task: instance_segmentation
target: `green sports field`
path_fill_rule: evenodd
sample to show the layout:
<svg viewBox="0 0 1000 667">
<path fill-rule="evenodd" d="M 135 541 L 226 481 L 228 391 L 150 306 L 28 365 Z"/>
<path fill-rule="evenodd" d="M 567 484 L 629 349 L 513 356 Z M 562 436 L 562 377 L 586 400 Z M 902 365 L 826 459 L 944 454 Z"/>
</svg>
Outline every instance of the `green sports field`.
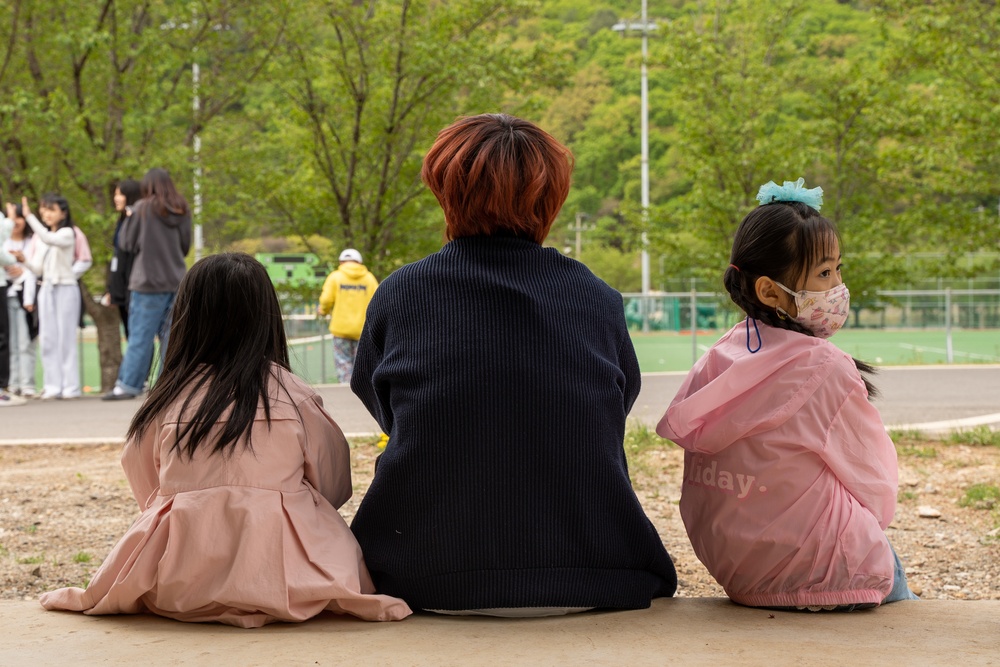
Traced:
<svg viewBox="0 0 1000 667">
<path fill-rule="evenodd" d="M 831 341 L 854 357 L 878 365 L 900 365 L 945 364 L 947 357 L 947 337 L 944 329 L 890 330 L 864 329 L 848 329 L 837 333 Z M 723 331 L 700 331 L 694 343 L 690 332 L 674 332 L 632 333 L 633 340 L 641 368 L 644 372 L 667 371 L 685 371 L 691 368 L 695 354 L 700 357 L 721 335 Z M 322 342 L 317 335 L 292 341 L 290 351 L 294 370 L 311 384 L 336 383 L 331 340 L 328 335 Z M 1000 363 L 1000 331 L 995 330 L 952 330 L 952 346 L 954 363 Z M 81 343 L 82 359 L 82 384 L 87 392 L 98 391 L 99 374 L 96 344 L 85 336 Z M 41 370 L 39 365 L 37 376 L 41 387 Z"/>
<path fill-rule="evenodd" d="M 902 365 L 945 364 L 947 360 L 947 335 L 944 329 L 894 330 L 860 329 L 847 329 L 839 332 L 830 340 L 856 358 L 878 365 Z M 702 331 L 694 344 L 690 333 L 633 333 L 633 341 L 643 372 L 662 371 L 686 371 L 691 367 L 695 353 L 700 357 L 724 332 Z M 952 330 L 953 363 L 1000 363 L 1000 330 Z"/>
</svg>

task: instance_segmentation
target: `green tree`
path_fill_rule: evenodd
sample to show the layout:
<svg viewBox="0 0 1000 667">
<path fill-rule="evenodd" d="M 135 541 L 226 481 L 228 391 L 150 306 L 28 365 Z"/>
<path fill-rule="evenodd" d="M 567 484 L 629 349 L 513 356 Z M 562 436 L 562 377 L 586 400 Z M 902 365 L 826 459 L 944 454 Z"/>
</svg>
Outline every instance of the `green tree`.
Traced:
<svg viewBox="0 0 1000 667">
<path fill-rule="evenodd" d="M 0 182 L 7 197 L 27 196 L 34 201 L 45 191 L 58 191 L 70 200 L 75 219 L 89 237 L 96 263 L 82 284 L 86 310 L 97 323 L 102 373 L 101 384 L 105 389 L 113 383 L 121 357 L 117 310 L 100 306 L 90 296 L 90 290 L 103 291 L 104 268 L 109 257 L 113 217 L 111 197 L 116 183 L 126 176 L 138 176 L 151 166 L 167 166 L 181 184 L 192 174 L 188 146 L 201 127 L 238 99 L 245 85 L 261 68 L 282 29 L 280 5 L 263 6 L 246 0 L 208 0 L 194 4 L 177 0 L 107 0 L 85 3 L 68 3 L 51 0 L 13 0 L 0 6 L 0 100 Z M 191 59 L 203 62 L 209 82 L 201 87 L 201 111 L 192 115 Z"/>
<path fill-rule="evenodd" d="M 419 179 L 422 156 L 438 131 L 458 115 L 491 111 L 532 112 L 531 89 L 557 81 L 567 71 L 559 49 L 544 41 L 528 44 L 517 43 L 510 26 L 535 8 L 535 3 L 518 0 L 477 0 L 459 3 L 436 3 L 423 0 L 391 2 L 302 4 L 292 15 L 281 52 L 269 66 L 269 79 L 257 87 L 242 111 L 250 117 L 253 134 L 240 142 L 247 148 L 240 163 L 260 166 L 249 176 L 252 208 L 263 207 L 275 223 L 302 237 L 317 233 L 335 241 L 335 247 L 356 246 L 376 271 L 387 270 L 434 250 L 442 238 L 441 214 Z"/>
</svg>

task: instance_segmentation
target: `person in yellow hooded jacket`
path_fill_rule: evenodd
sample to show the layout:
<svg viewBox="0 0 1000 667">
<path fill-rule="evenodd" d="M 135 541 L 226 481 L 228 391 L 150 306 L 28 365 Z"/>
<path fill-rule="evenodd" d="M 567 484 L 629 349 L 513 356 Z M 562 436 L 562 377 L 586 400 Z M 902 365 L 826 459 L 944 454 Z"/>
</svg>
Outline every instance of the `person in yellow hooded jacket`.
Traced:
<svg viewBox="0 0 1000 667">
<path fill-rule="evenodd" d="M 362 256 L 358 250 L 349 247 L 339 255 L 339 267 L 328 276 L 324 283 L 319 302 L 318 313 L 321 317 L 331 313 L 329 330 L 333 336 L 333 344 L 338 383 L 350 384 L 359 339 L 364 325 L 368 305 L 378 285 L 376 278 L 362 263 Z"/>
</svg>

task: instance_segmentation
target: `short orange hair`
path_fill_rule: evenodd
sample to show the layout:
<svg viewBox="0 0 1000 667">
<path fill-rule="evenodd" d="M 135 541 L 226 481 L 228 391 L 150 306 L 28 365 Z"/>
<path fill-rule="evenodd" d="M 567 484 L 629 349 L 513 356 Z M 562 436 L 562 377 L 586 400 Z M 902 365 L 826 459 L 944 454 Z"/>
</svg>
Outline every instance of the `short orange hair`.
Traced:
<svg viewBox="0 0 1000 667">
<path fill-rule="evenodd" d="M 573 160 L 572 152 L 533 123 L 505 114 L 483 114 L 461 118 L 441 131 L 424 159 L 421 176 L 443 207 L 449 239 L 478 235 L 510 234 L 540 243 L 545 239 L 569 191 Z"/>
</svg>

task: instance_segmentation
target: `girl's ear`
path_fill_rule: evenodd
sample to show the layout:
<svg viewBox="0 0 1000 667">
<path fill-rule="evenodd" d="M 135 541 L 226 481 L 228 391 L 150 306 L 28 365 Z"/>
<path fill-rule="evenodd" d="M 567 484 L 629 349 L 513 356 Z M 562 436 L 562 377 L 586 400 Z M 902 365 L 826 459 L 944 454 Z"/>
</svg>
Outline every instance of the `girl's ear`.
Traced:
<svg viewBox="0 0 1000 667">
<path fill-rule="evenodd" d="M 754 287 L 756 295 L 759 302 L 765 306 L 773 310 L 780 306 L 783 306 L 783 292 L 770 277 L 762 276 L 756 280 Z"/>
</svg>

